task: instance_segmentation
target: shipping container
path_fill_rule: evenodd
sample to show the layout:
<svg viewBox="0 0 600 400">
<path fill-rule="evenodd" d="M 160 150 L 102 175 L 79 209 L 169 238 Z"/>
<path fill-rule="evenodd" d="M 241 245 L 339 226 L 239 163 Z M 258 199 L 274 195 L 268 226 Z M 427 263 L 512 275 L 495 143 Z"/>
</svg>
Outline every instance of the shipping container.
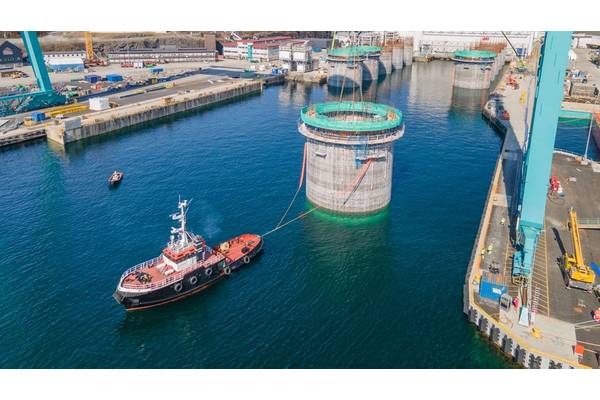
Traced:
<svg viewBox="0 0 600 400">
<path fill-rule="evenodd" d="M 106 80 L 110 82 L 114 82 L 123 81 L 123 76 L 118 74 L 110 74 L 106 75 Z"/>
<path fill-rule="evenodd" d="M 102 78 L 98 75 L 85 75 L 84 78 L 87 82 L 91 83 L 95 83 L 99 81 Z"/>
<path fill-rule="evenodd" d="M 46 118 L 46 117 L 45 113 L 38 111 L 36 111 L 31 113 L 31 118 L 33 121 L 40 122 L 45 120 Z"/>
<path fill-rule="evenodd" d="M 499 301 L 502 295 L 508 292 L 507 287 L 500 283 L 491 282 L 485 279 L 481 279 L 479 287 L 479 294 L 481 297 L 490 299 L 495 301 Z"/>
</svg>

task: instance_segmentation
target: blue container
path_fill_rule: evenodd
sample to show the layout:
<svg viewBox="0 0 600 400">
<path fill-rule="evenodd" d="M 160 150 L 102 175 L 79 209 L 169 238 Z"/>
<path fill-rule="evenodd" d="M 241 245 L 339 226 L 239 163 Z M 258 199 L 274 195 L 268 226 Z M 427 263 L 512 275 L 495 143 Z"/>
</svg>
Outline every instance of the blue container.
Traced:
<svg viewBox="0 0 600 400">
<path fill-rule="evenodd" d="M 479 286 L 479 296 L 490 299 L 495 301 L 499 301 L 502 294 L 504 294 L 508 291 L 506 286 L 500 284 L 487 281 L 482 279 Z"/>
<path fill-rule="evenodd" d="M 152 74 L 158 74 L 164 71 L 164 69 L 159 67 L 154 67 L 156 68 L 152 68 L 151 71 Z"/>
<path fill-rule="evenodd" d="M 109 74 L 107 75 L 106 76 L 106 80 L 110 82 L 116 82 L 123 81 L 123 79 L 122 75 L 116 74 Z"/>
<path fill-rule="evenodd" d="M 85 74 L 84 79 L 90 83 L 95 83 L 99 81 L 101 77 L 97 75 L 86 75 Z"/>
<path fill-rule="evenodd" d="M 31 113 L 31 118 L 33 121 L 40 122 L 45 120 L 46 118 L 46 117 L 45 113 L 38 111 L 36 111 Z"/>
</svg>

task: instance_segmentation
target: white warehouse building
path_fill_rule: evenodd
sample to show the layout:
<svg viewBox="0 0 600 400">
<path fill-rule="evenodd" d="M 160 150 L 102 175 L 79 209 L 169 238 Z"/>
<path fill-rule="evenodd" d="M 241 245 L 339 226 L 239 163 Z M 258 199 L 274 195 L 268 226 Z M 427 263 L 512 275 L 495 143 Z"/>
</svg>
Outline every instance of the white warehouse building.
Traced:
<svg viewBox="0 0 600 400">
<path fill-rule="evenodd" d="M 481 42 L 486 42 L 493 43 L 502 42 L 507 43 L 503 33 L 499 31 L 423 31 L 421 32 L 410 32 L 414 39 L 414 52 L 420 54 L 447 54 L 462 50 L 467 50 Z M 532 31 L 507 31 L 504 32 L 516 50 L 524 56 L 528 56 L 532 50 L 536 33 Z"/>
</svg>

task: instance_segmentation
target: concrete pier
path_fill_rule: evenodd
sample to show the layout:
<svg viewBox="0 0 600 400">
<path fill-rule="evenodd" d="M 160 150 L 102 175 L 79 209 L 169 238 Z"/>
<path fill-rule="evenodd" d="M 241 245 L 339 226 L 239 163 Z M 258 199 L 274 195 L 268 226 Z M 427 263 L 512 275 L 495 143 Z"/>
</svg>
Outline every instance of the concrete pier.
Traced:
<svg viewBox="0 0 600 400">
<path fill-rule="evenodd" d="M 521 89 L 515 90 L 501 81 L 495 91 L 502 94 L 489 100 L 483 111 L 483 115 L 505 139 L 498 158 L 469 263 L 464 286 L 464 312 L 480 333 L 486 337 L 516 364 L 526 368 L 566 369 L 571 368 L 599 368 L 597 355 L 600 351 L 600 330 L 579 328 L 591 319 L 588 313 L 577 310 L 593 310 L 599 306 L 592 294 L 575 289 L 566 289 L 558 260 L 565 250 L 560 248 L 571 241 L 564 225 L 568 208 L 573 205 L 587 217 L 593 216 L 594 203 L 598 197 L 594 195 L 600 187 L 600 165 L 593 163 L 583 164 L 580 156 L 555 151 L 551 174 L 558 177 L 565 188 L 565 196 L 560 200 L 547 200 L 545 226 L 536 249 L 532 277 L 527 290 L 531 290 L 532 325 L 524 326 L 519 323 L 518 307 L 501 305 L 499 293 L 503 293 L 510 299 L 520 296 L 520 288 L 512 279 L 512 263 L 514 236 L 517 224 L 516 216 L 525 142 L 531 118 L 527 111 L 532 109 L 535 96 L 535 84 L 533 76 L 524 76 L 520 79 Z M 584 234 L 582 243 L 587 252 L 586 259 L 592 259 L 593 249 L 600 247 L 600 238 Z M 501 107 L 510 113 L 510 120 L 501 120 L 497 114 Z M 577 344 L 584 350 L 582 355 L 575 351 Z M 489 291 L 490 286 L 498 292 Z"/>
<path fill-rule="evenodd" d="M 67 119 L 56 124 L 47 126 L 46 131 L 48 140 L 63 144 L 129 127 L 178 113 L 209 106 L 255 93 L 261 93 L 263 82 L 255 81 L 233 81 L 219 87 L 201 90 L 193 90 L 143 102 L 128 105 L 116 108 Z"/>
</svg>

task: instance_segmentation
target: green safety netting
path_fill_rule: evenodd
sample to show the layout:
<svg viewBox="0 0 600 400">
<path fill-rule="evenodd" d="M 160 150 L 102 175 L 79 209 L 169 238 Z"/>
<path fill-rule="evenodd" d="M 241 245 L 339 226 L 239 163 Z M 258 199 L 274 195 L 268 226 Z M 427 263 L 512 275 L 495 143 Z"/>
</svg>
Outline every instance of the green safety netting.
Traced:
<svg viewBox="0 0 600 400">
<path fill-rule="evenodd" d="M 372 46 L 350 46 L 352 47 L 338 48 L 332 49 L 327 53 L 331 56 L 342 57 L 361 56 L 365 56 L 373 53 L 377 53 L 382 51 L 382 47 Z"/>
<path fill-rule="evenodd" d="M 458 51 L 454 52 L 454 57 L 461 58 L 472 58 L 470 59 L 477 58 L 494 58 L 496 57 L 496 53 L 492 51 L 476 50 L 464 50 L 462 51 Z"/>
<path fill-rule="evenodd" d="M 319 103 L 303 107 L 301 111 L 301 120 L 306 124 L 313 127 L 331 130 L 344 131 L 378 131 L 397 128 L 402 124 L 403 116 L 399 110 L 393 107 L 382 104 L 367 102 L 355 102 L 347 101 L 345 102 L 337 102 Z M 326 115 L 337 112 L 351 112 L 372 114 L 372 117 L 364 120 L 343 120 L 338 117 Z"/>
</svg>

